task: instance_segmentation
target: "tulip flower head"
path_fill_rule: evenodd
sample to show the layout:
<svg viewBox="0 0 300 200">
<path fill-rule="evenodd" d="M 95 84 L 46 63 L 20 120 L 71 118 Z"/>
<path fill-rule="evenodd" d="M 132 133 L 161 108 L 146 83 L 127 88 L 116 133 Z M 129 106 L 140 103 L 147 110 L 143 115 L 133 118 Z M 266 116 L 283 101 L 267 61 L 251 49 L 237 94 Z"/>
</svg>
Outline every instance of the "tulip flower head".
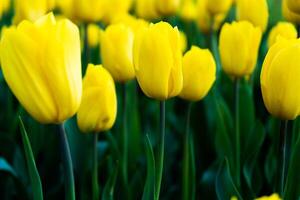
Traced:
<svg viewBox="0 0 300 200">
<path fill-rule="evenodd" d="M 300 61 L 299 57 L 300 49 L 300 40 L 287 40 L 282 38 L 274 44 L 269 50 L 267 54 L 262 67 L 261 76 L 261 86 L 263 99 L 266 107 L 269 112 L 273 115 L 279 118 L 287 120 L 292 120 L 296 118 L 300 113 L 300 96 L 299 92 L 300 84 L 299 80 L 300 72 Z"/>
<path fill-rule="evenodd" d="M 78 111 L 77 116 L 77 122 L 79 127 L 82 132 L 87 133 L 92 132 L 96 133 L 108 130 L 112 127 L 114 123 L 116 118 L 117 108 L 117 100 L 116 96 L 115 85 L 112 77 L 108 71 L 100 65 L 89 64 L 87 69 L 86 74 L 83 80 L 83 92 L 81 104 Z"/>
<path fill-rule="evenodd" d="M 180 4 L 181 0 L 155 0 L 156 2 L 156 6 L 158 13 L 162 14 L 163 15 L 167 15 L 167 16 L 176 14 L 177 10 L 178 11 Z"/>
<path fill-rule="evenodd" d="M 123 24 L 112 24 L 107 27 L 105 31 L 101 35 L 101 57 L 103 62 L 103 66 L 111 73 L 114 79 L 119 82 L 125 82 L 134 78 L 135 74 L 133 64 L 133 50 L 134 34 L 133 30 L 129 27 Z"/>
<path fill-rule="evenodd" d="M 135 5 L 135 11 L 137 16 L 141 18 L 143 18 L 149 20 L 154 19 L 159 17 L 156 7 L 156 0 L 136 0 Z"/>
<path fill-rule="evenodd" d="M 270 196 L 265 196 L 258 198 L 255 199 L 258 200 L 281 200 L 280 196 L 277 194 L 275 193 Z"/>
<path fill-rule="evenodd" d="M 239 22 L 234 22 L 231 24 L 226 23 L 221 29 L 219 45 L 220 55 L 222 63 L 223 70 L 229 75 L 236 77 L 241 77 L 249 75 L 252 73 L 256 65 L 257 58 L 262 34 L 261 29 L 257 27 L 255 27 L 250 23 L 246 21 Z"/>
<path fill-rule="evenodd" d="M 214 16 L 222 13 L 227 13 L 230 8 L 232 4 L 232 0 L 205 0 L 206 2 L 206 7 L 210 14 Z M 201 1 L 203 0 L 199 0 Z"/>
<path fill-rule="evenodd" d="M 164 100 L 178 95 L 182 89 L 182 84 L 183 80 L 182 73 L 182 60 L 180 36 L 179 30 L 176 27 L 174 28 L 169 24 L 165 22 L 160 22 L 152 25 L 140 31 L 134 42 L 134 48 L 133 52 L 134 64 L 137 80 L 143 92 L 149 97 L 160 100 Z"/>
<path fill-rule="evenodd" d="M 298 0 L 286 0 L 289 11 L 290 10 L 295 13 L 300 14 L 300 1 Z"/>
<path fill-rule="evenodd" d="M 31 116 L 41 123 L 61 123 L 75 114 L 80 104 L 82 91 L 81 70 L 80 45 L 80 39 L 78 27 L 67 19 L 56 21 L 52 13 L 42 17 L 33 23 L 26 20 L 22 21 L 17 27 L 13 26 L 4 31 L 0 45 L 0 52 L 3 75 L 11 90 L 19 101 Z"/>
<path fill-rule="evenodd" d="M 276 41 L 278 37 L 282 37 L 286 39 L 297 39 L 297 31 L 295 27 L 292 23 L 286 22 L 280 22 L 274 27 L 273 27 L 269 34 L 268 41 L 268 45 L 269 47 L 273 45 Z"/>
<path fill-rule="evenodd" d="M 282 0 L 282 13 L 285 19 L 290 22 L 298 24 L 300 24 L 300 13 L 295 12 L 289 9 L 288 5 L 287 4 L 287 0 Z"/>
<path fill-rule="evenodd" d="M 197 14 L 196 5 L 194 1 L 192 0 L 183 0 L 181 4 L 179 14 L 182 19 L 186 21 L 192 21 L 196 19 Z"/>
<path fill-rule="evenodd" d="M 216 78 L 216 64 L 212 54 L 208 49 L 201 49 L 198 47 L 193 46 L 183 57 L 183 88 L 179 96 L 184 99 L 191 101 L 196 101 L 200 100 L 205 97 L 212 86 Z"/>
<path fill-rule="evenodd" d="M 2 16 L 2 15 L 9 10 L 10 6 L 10 0 L 1 0 L 0 7 L 0 20 Z"/>
<path fill-rule="evenodd" d="M 89 24 L 87 28 L 88 39 L 88 43 L 89 47 L 94 48 L 98 46 L 100 39 L 100 35 L 101 31 L 100 27 L 96 24 Z"/>
</svg>

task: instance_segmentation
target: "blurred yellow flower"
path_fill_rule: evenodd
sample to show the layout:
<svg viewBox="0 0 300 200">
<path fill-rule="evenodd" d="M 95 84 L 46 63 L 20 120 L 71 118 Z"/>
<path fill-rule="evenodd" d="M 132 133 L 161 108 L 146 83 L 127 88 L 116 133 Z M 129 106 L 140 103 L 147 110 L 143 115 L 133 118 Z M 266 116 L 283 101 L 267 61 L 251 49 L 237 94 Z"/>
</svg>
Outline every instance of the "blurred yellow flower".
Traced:
<svg viewBox="0 0 300 200">
<path fill-rule="evenodd" d="M 10 0 L 1 0 L 0 7 L 0 20 L 2 16 L 2 15 L 9 10 L 10 6 Z"/>
<path fill-rule="evenodd" d="M 187 44 L 188 46 L 187 42 L 187 38 L 184 32 L 180 31 L 180 35 L 181 47 L 182 52 L 185 52 L 187 48 Z"/>
<path fill-rule="evenodd" d="M 159 15 L 158 14 L 156 8 L 155 0 L 136 0 L 135 5 L 135 11 L 137 16 L 145 19 L 149 20 L 153 19 L 158 18 Z"/>
<path fill-rule="evenodd" d="M 181 0 L 155 0 L 156 2 L 156 7 L 159 14 L 166 16 L 175 15 L 179 8 Z"/>
<path fill-rule="evenodd" d="M 133 49 L 134 33 L 131 28 L 123 24 L 112 24 L 107 27 L 105 31 L 101 35 L 101 56 L 103 65 L 112 75 L 115 81 L 124 82 L 133 79 L 135 75 L 133 64 Z"/>
<path fill-rule="evenodd" d="M 214 16 L 211 15 L 208 11 L 206 5 L 208 0 L 198 0 L 197 7 L 197 14 L 196 21 L 198 26 L 203 33 L 209 33 L 211 28 L 211 23 L 213 23 L 213 30 L 215 31 L 219 29 L 221 24 L 224 20 L 226 16 L 227 13 L 221 13 Z"/>
<path fill-rule="evenodd" d="M 196 9 L 196 5 L 194 1 L 192 0 L 182 0 L 181 6 L 180 7 L 179 14 L 182 19 L 186 21 L 192 21 L 196 19 L 197 14 Z"/>
<path fill-rule="evenodd" d="M 124 14 L 119 14 L 113 17 L 111 24 L 120 24 L 120 23 L 130 27 L 135 33 L 141 29 L 146 27 L 150 24 L 145 20 L 143 19 L 139 19 L 127 13 L 122 13 Z"/>
<path fill-rule="evenodd" d="M 107 70 L 100 65 L 89 64 L 87 68 L 86 74 L 83 80 L 83 90 L 82 99 L 77 115 L 77 120 L 78 126 L 82 132 L 87 133 L 92 132 L 96 133 L 108 130 L 112 127 L 114 123 L 116 118 L 117 108 L 117 99 L 116 95 L 115 86 L 113 79 Z"/>
<path fill-rule="evenodd" d="M 170 24 L 164 22 L 158 22 L 160 23 L 153 24 L 138 33 L 134 43 L 134 48 L 133 52 L 134 64 L 137 80 L 143 92 L 149 97 L 160 100 L 164 100 L 178 95 L 182 89 L 182 84 L 183 80 L 182 73 L 182 56 L 181 49 L 180 34 L 176 26 L 174 29 Z"/>
<path fill-rule="evenodd" d="M 268 19 L 269 15 L 268 8 L 267 0 L 237 0 L 237 18 L 240 22 L 245 20 L 250 22 L 255 26 L 256 26 L 260 27 L 263 32 L 266 30 L 268 23 Z"/>
<path fill-rule="evenodd" d="M 298 13 L 296 14 L 300 14 L 300 1 L 298 0 L 285 0 L 287 1 L 287 5 L 290 11 L 291 10 L 293 12 Z"/>
<path fill-rule="evenodd" d="M 296 118 L 300 113 L 300 96 L 299 92 L 300 84 L 299 80 L 300 74 L 300 60 L 299 56 L 300 52 L 300 40 L 295 39 L 293 40 L 288 40 L 281 38 L 270 48 L 267 54 L 262 67 L 261 76 L 261 86 L 263 99 L 266 107 L 269 112 L 273 115 L 282 119 L 291 120 Z"/>
<path fill-rule="evenodd" d="M 200 100 L 206 96 L 208 92 L 211 88 L 216 78 L 216 64 L 214 59 L 211 53 L 208 49 L 201 49 L 198 47 L 194 46 L 183 56 L 183 88 L 179 96 L 184 99 L 191 101 L 196 101 Z"/>
<path fill-rule="evenodd" d="M 87 33 L 88 35 L 87 40 L 88 38 L 88 43 L 89 47 L 94 48 L 98 46 L 100 39 L 100 35 L 101 31 L 100 27 L 96 24 L 89 24 L 87 28 Z"/>
<path fill-rule="evenodd" d="M 106 24 L 110 24 L 115 16 L 118 15 L 123 14 L 127 14 L 129 11 L 132 5 L 132 0 L 101 0 L 107 2 L 106 9 L 103 19 L 103 20 Z"/>
<path fill-rule="evenodd" d="M 229 199 L 232 200 L 237 200 L 239 199 L 235 196 L 233 196 Z"/>
<path fill-rule="evenodd" d="M 287 5 L 287 0 L 282 0 L 282 13 L 285 19 L 290 22 L 298 24 L 300 23 L 300 12 L 299 14 L 290 10 Z"/>
<path fill-rule="evenodd" d="M 255 199 L 258 200 L 281 200 L 281 199 L 278 194 L 275 193 L 270 196 L 265 196 L 258 198 Z"/>
<path fill-rule="evenodd" d="M 79 31 L 76 25 L 66 19 L 58 21 L 56 21 L 52 13 L 42 17 L 34 23 L 26 20 L 21 22 L 17 27 L 13 26 L 4 31 L 0 46 L 0 52 L 3 75 L 11 90 L 30 115 L 38 121 L 42 123 L 61 123 L 72 116 L 76 113 L 80 104 L 82 91 L 80 48 L 80 40 Z"/>
<path fill-rule="evenodd" d="M 206 0 L 206 8 L 211 15 L 215 15 L 227 13 L 230 8 L 231 8 L 232 4 L 232 0 Z M 200 1 L 204 1 L 202 0 L 197 0 Z"/>
<path fill-rule="evenodd" d="M 276 41 L 279 36 L 288 39 L 297 39 L 297 31 L 295 27 L 292 23 L 286 22 L 278 22 L 277 25 L 272 28 L 269 34 L 268 39 L 268 47 L 271 47 Z"/>
<path fill-rule="evenodd" d="M 259 48 L 262 35 L 261 29 L 258 27 L 254 27 L 250 22 L 244 21 L 234 22 L 231 24 L 226 23 L 221 30 L 219 41 L 219 47 L 223 70 L 229 75 L 237 77 L 242 77 L 248 75 L 252 73 L 256 65 L 258 53 Z"/>
</svg>

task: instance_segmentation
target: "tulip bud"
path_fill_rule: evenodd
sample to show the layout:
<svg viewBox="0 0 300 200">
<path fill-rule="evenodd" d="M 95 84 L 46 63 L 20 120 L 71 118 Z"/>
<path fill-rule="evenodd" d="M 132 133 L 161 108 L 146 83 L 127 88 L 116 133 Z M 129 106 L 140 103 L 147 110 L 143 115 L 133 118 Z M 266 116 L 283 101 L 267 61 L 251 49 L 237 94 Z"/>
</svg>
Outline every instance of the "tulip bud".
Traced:
<svg viewBox="0 0 300 200">
<path fill-rule="evenodd" d="M 2 15 L 9 10 L 10 6 L 10 0 L 1 0 L 0 7 L 0 20 L 2 16 Z"/>
<path fill-rule="evenodd" d="M 205 97 L 212 86 L 215 80 L 216 76 L 216 64 L 214 59 L 210 51 L 206 49 L 201 49 L 197 47 L 193 46 L 183 57 L 183 88 L 179 96 L 184 99 L 191 101 L 196 101 L 200 100 Z"/>
<path fill-rule="evenodd" d="M 186 21 L 192 21 L 196 19 L 197 14 L 195 2 L 192 0 L 183 0 L 182 4 L 181 5 L 179 15 L 180 13 L 180 17 Z"/>
<path fill-rule="evenodd" d="M 89 64 L 87 69 L 86 74 L 83 80 L 83 90 L 82 99 L 77 115 L 77 122 L 79 127 L 81 131 L 85 133 L 92 132 L 100 132 L 108 130 L 112 127 L 114 123 L 116 118 L 117 108 L 117 100 L 116 96 L 115 85 L 112 77 L 107 70 L 100 65 Z"/>
<path fill-rule="evenodd" d="M 300 1 L 298 0 L 286 0 L 287 4 L 287 5 L 289 9 L 290 10 L 295 13 L 300 14 Z"/>
<path fill-rule="evenodd" d="M 176 26 L 174 29 L 170 24 L 164 22 L 160 22 L 155 24 L 151 24 L 148 28 L 140 31 L 135 40 L 133 53 L 134 65 L 137 79 L 142 91 L 148 96 L 160 100 L 164 100 L 178 95 L 182 88 L 182 58 L 180 40 L 180 34 Z"/>
<path fill-rule="evenodd" d="M 140 17 L 149 20 L 153 19 L 158 18 L 158 14 L 156 8 L 155 0 L 136 0 L 135 5 L 135 11 L 138 17 Z"/>
<path fill-rule="evenodd" d="M 220 55 L 222 63 L 223 70 L 228 74 L 237 77 L 242 77 L 251 74 L 255 68 L 262 34 L 260 27 L 255 27 L 250 23 L 246 21 L 241 21 L 239 22 L 234 22 L 231 24 L 226 23 L 221 29 L 219 45 Z"/>
<path fill-rule="evenodd" d="M 241 21 L 245 20 L 250 22 L 255 26 L 256 26 L 260 27 L 263 32 L 266 30 L 268 23 L 268 19 L 269 15 L 268 10 L 268 5 L 266 0 L 238 0 L 237 3 L 237 18 L 240 22 Z"/>
<path fill-rule="evenodd" d="M 276 41 L 279 36 L 284 38 L 287 39 L 297 39 L 297 31 L 294 25 L 288 22 L 280 22 L 274 27 L 273 27 L 269 34 L 268 41 L 268 47 L 270 48 Z"/>
<path fill-rule="evenodd" d="M 300 51 L 300 40 L 286 40 L 282 38 L 282 39 L 276 42 L 269 50 L 267 54 L 262 67 L 261 76 L 261 86 L 263 99 L 266 107 L 269 112 L 273 115 L 280 118 L 287 120 L 291 120 L 296 118 L 300 113 L 300 96 L 299 92 L 300 84 L 299 80 L 300 74 L 300 61 L 299 57 Z"/>
<path fill-rule="evenodd" d="M 127 13 L 122 13 L 124 14 L 119 14 L 113 17 L 111 24 L 123 24 L 130 27 L 135 33 L 140 30 L 140 29 L 148 26 L 149 24 L 146 20 L 142 19 L 139 19 Z"/>
<path fill-rule="evenodd" d="M 132 4 L 132 0 L 104 0 L 108 2 L 107 3 L 106 10 L 104 15 L 103 20 L 106 24 L 110 24 L 115 16 L 117 15 L 124 14 L 128 13 L 130 9 Z"/>
<path fill-rule="evenodd" d="M 290 22 L 298 24 L 300 24 L 300 12 L 299 14 L 290 10 L 287 5 L 287 0 L 282 0 L 282 13 L 285 19 Z"/>
<path fill-rule="evenodd" d="M 275 193 L 270 196 L 265 196 L 258 198 L 255 199 L 258 200 L 281 200 L 280 196 L 277 194 Z"/>
<path fill-rule="evenodd" d="M 124 82 L 133 79 L 135 75 L 133 64 L 133 58 L 132 54 L 133 52 L 133 48 L 134 34 L 130 27 L 123 24 L 113 24 L 108 26 L 105 31 L 101 35 L 101 56 L 103 65 L 112 75 L 115 81 Z"/>
<path fill-rule="evenodd" d="M 232 4 L 232 0 L 206 0 L 206 5 L 208 12 L 212 15 L 217 15 L 223 13 L 227 13 L 230 8 Z M 202 0 L 201 0 L 199 1 L 204 1 Z"/>
<path fill-rule="evenodd" d="M 156 7 L 159 13 L 163 15 L 167 15 L 167 16 L 176 14 L 177 11 L 180 5 L 180 0 L 156 0 Z"/>
<path fill-rule="evenodd" d="M 88 43 L 89 47 L 93 48 L 97 47 L 98 43 L 99 45 L 100 38 L 100 34 L 101 30 L 97 24 L 89 24 L 87 28 L 87 32 L 88 36 L 87 39 L 88 39 Z"/>
<path fill-rule="evenodd" d="M 80 45 L 80 39 L 78 27 L 67 19 L 56 21 L 52 12 L 33 23 L 26 20 L 21 22 L 17 27 L 13 26 L 4 31 L 0 46 L 0 52 L 3 75 L 8 85 L 16 97 L 31 116 L 41 123 L 61 123 L 75 114 L 80 104 L 82 91 L 81 70 Z"/>
</svg>

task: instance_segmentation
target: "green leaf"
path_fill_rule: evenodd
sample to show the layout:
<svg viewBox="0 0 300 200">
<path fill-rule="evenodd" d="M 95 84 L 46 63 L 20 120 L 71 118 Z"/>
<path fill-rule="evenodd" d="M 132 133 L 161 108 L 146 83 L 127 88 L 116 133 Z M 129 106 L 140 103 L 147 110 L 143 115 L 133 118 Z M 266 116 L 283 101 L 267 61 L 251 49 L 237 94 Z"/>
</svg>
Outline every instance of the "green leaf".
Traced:
<svg viewBox="0 0 300 200">
<path fill-rule="evenodd" d="M 113 172 L 110 174 L 109 178 L 104 187 L 102 196 L 102 200 L 113 200 L 114 198 L 114 190 L 119 169 L 119 164 L 118 161 L 115 165 Z"/>
<path fill-rule="evenodd" d="M 243 200 L 243 199 L 234 183 L 231 175 L 229 162 L 227 158 L 225 158 L 223 162 L 222 160 L 216 179 L 216 183 L 215 184 L 217 196 L 219 200 L 222 200 L 229 199 L 233 196 L 237 196 L 239 200 Z"/>
<path fill-rule="evenodd" d="M 15 171 L 12 167 L 5 159 L 6 158 L 0 157 L 0 171 L 4 171 L 9 173 L 16 177 L 17 175 Z"/>
<path fill-rule="evenodd" d="M 145 200 L 152 200 L 156 197 L 154 195 L 155 193 L 155 161 L 154 154 L 151 142 L 148 135 L 146 135 L 146 148 L 147 166 L 147 176 L 142 199 Z"/>
<path fill-rule="evenodd" d="M 33 199 L 36 200 L 43 200 L 43 195 L 41 182 L 39 174 L 37 169 L 36 166 L 33 154 L 30 143 L 22 120 L 21 117 L 19 117 L 21 130 L 23 143 L 24 147 L 25 155 L 29 173 L 30 177 L 33 195 Z"/>
</svg>

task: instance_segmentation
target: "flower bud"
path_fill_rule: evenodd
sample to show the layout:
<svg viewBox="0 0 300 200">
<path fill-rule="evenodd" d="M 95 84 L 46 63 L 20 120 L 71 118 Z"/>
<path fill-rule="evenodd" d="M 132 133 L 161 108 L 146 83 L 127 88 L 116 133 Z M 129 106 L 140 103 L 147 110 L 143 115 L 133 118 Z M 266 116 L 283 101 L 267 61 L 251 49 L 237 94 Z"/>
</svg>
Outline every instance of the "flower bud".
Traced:
<svg viewBox="0 0 300 200">
<path fill-rule="evenodd" d="M 300 1 L 298 0 L 286 0 L 287 4 L 287 5 L 289 9 L 290 10 L 295 13 L 300 14 Z"/>
<path fill-rule="evenodd" d="M 282 13 L 285 19 L 290 22 L 298 24 L 300 23 L 300 12 L 299 14 L 295 12 L 294 12 L 288 8 L 287 1 L 288 0 L 282 0 Z"/>
<path fill-rule="evenodd" d="M 135 71 L 138 82 L 143 92 L 149 97 L 160 100 L 164 100 L 178 95 L 182 88 L 182 58 L 180 40 L 180 34 L 176 26 L 174 29 L 170 24 L 164 22 L 160 22 L 155 24 L 151 24 L 148 28 L 140 31 L 135 40 L 133 54 Z"/>
<path fill-rule="evenodd" d="M 89 64 L 87 69 L 86 74 L 83 80 L 83 90 L 82 99 L 77 115 L 77 122 L 80 129 L 83 133 L 95 132 L 95 133 L 104 131 L 108 130 L 112 127 L 114 123 L 116 118 L 117 108 L 117 100 L 116 96 L 115 85 L 112 77 L 107 70 L 100 65 Z"/>
<path fill-rule="evenodd" d="M 175 15 L 180 5 L 180 0 L 155 0 L 156 2 L 156 7 L 158 11 L 158 13 L 159 13 L 166 16 Z"/>
<path fill-rule="evenodd" d="M 258 198 L 255 199 L 258 200 L 281 200 L 280 196 L 277 194 L 275 193 L 270 196 L 265 196 Z"/>
<path fill-rule="evenodd" d="M 232 4 L 232 0 L 206 0 L 206 5 L 208 12 L 212 15 L 216 15 L 224 13 L 227 13 L 230 8 Z M 204 0 L 199 0 L 202 1 Z"/>
<path fill-rule="evenodd" d="M 197 15 L 196 6 L 195 2 L 192 0 L 183 0 L 180 8 L 179 14 L 182 19 L 186 21 L 191 21 L 195 20 Z"/>
<path fill-rule="evenodd" d="M 88 35 L 87 40 L 88 38 L 88 43 L 89 47 L 94 48 L 98 46 L 100 40 L 100 36 L 101 30 L 97 24 L 89 24 L 87 28 L 87 33 Z"/>
<path fill-rule="evenodd" d="M 269 34 L 268 39 L 268 47 L 270 48 L 276 41 L 279 36 L 284 38 L 287 39 L 297 39 L 297 31 L 295 27 L 292 23 L 286 22 L 279 22 L 277 25 L 272 28 Z"/>
<path fill-rule="evenodd" d="M 210 51 L 206 49 L 201 49 L 197 47 L 193 46 L 183 57 L 183 88 L 179 96 L 184 99 L 191 101 L 196 101 L 200 100 L 205 97 L 212 86 L 215 80 L 216 76 L 216 64 L 214 59 Z"/>
<path fill-rule="evenodd" d="M 153 19 L 158 18 L 158 14 L 156 9 L 156 5 L 155 1 L 157 0 L 136 0 L 135 5 L 135 11 L 137 16 L 145 19 L 149 20 Z"/>
</svg>

